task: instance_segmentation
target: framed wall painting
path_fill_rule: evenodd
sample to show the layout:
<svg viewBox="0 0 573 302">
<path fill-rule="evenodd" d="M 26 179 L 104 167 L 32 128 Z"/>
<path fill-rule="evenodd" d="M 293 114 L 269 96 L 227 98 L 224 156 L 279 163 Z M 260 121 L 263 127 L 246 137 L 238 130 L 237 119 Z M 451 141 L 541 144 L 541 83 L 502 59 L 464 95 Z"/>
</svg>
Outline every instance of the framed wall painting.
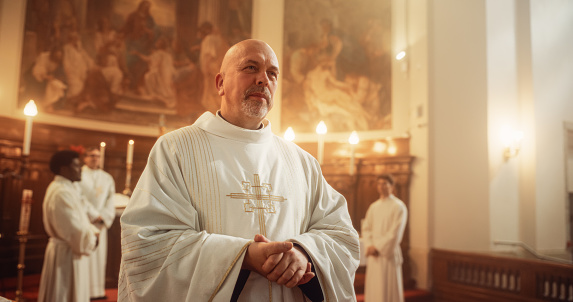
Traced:
<svg viewBox="0 0 573 302">
<path fill-rule="evenodd" d="M 283 131 L 290 126 L 297 132 L 314 132 L 319 121 L 324 120 L 330 132 L 381 130 L 390 129 L 392 124 L 391 91 L 391 13 L 390 0 L 359 0 L 355 1 L 335 0 L 290 0 L 285 3 L 284 47 L 284 57 L 281 71 L 283 88 L 281 118 Z"/>
<path fill-rule="evenodd" d="M 207 110 L 214 112 L 219 108 L 220 99 L 214 86 L 214 78 L 219 69 L 222 58 L 229 46 L 251 36 L 252 0 L 27 0 L 18 106 L 23 108 L 29 99 L 34 99 L 42 111 L 58 116 L 70 116 L 107 122 L 146 126 L 155 126 L 162 123 L 167 127 L 176 128 L 190 124 L 200 115 Z"/>
</svg>

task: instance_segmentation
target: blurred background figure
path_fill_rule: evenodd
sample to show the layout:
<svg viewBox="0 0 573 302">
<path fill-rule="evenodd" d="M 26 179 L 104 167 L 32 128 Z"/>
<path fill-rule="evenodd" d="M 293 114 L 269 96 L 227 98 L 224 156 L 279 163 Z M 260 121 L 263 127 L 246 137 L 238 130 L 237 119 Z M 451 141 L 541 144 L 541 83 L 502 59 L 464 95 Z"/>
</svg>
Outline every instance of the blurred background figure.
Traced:
<svg viewBox="0 0 573 302">
<path fill-rule="evenodd" d="M 394 178 L 388 174 L 384 174 L 377 177 L 377 187 L 380 198 L 370 205 L 362 226 L 363 238 L 365 242 L 367 259 L 365 290 L 365 301 L 370 302 L 382 301 L 387 302 L 403 302 L 402 264 L 403 260 L 400 244 L 403 236 L 407 220 L 407 209 L 404 203 L 392 194 L 394 187 Z"/>
<path fill-rule="evenodd" d="M 96 226 L 99 232 L 99 245 L 89 257 L 90 295 L 90 299 L 105 299 L 105 272 L 107 256 L 107 231 L 111 226 L 115 217 L 114 194 L 115 196 L 115 183 L 111 175 L 101 169 L 100 149 L 96 147 L 88 147 L 84 157 L 84 165 L 81 172 L 81 180 L 79 184 L 82 194 L 86 201 L 86 206 L 91 223 Z"/>
</svg>

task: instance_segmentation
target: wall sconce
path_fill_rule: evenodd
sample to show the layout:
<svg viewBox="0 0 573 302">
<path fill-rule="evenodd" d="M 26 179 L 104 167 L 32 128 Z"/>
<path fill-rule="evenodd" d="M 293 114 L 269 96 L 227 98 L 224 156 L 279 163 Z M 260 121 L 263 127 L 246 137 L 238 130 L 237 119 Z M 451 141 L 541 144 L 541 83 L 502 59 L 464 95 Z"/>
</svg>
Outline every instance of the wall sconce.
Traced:
<svg viewBox="0 0 573 302">
<path fill-rule="evenodd" d="M 502 130 L 502 140 L 504 147 L 503 155 L 505 160 L 507 160 L 518 155 L 524 135 L 522 131 L 518 131 L 507 128 Z"/>
</svg>

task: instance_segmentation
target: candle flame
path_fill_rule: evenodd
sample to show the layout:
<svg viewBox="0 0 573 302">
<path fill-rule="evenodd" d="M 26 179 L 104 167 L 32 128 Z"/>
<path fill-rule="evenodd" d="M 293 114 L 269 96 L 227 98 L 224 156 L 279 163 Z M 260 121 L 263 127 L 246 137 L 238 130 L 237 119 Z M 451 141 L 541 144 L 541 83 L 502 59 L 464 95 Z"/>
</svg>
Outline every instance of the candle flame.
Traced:
<svg viewBox="0 0 573 302">
<path fill-rule="evenodd" d="M 134 140 L 129 140 L 129 144 L 132 145 L 134 144 Z"/>
<path fill-rule="evenodd" d="M 100 145 L 102 147 L 106 147 L 106 143 L 105 142 L 101 142 Z"/>
<path fill-rule="evenodd" d="M 353 131 L 350 136 L 348 140 L 349 143 L 353 145 L 355 145 L 359 143 L 359 137 L 356 131 Z"/>
<path fill-rule="evenodd" d="M 406 56 L 406 52 L 405 51 L 401 51 L 396 55 L 396 59 L 399 60 L 401 60 Z"/>
<path fill-rule="evenodd" d="M 326 134 L 327 132 L 327 128 L 325 123 L 323 122 L 325 121 L 320 121 L 316 128 L 316 133 L 320 135 L 321 134 Z"/>
<path fill-rule="evenodd" d="M 37 107 L 34 101 L 35 100 L 30 100 L 27 104 L 24 109 L 24 114 L 31 117 L 36 116 L 38 112 L 37 109 Z"/>
<path fill-rule="evenodd" d="M 390 155 L 395 155 L 397 151 L 397 149 L 395 145 L 390 145 L 387 150 Z"/>
<path fill-rule="evenodd" d="M 295 134 L 292 128 L 293 127 L 288 127 L 286 131 L 285 130 L 284 138 L 289 141 L 293 141 L 295 137 Z"/>
</svg>

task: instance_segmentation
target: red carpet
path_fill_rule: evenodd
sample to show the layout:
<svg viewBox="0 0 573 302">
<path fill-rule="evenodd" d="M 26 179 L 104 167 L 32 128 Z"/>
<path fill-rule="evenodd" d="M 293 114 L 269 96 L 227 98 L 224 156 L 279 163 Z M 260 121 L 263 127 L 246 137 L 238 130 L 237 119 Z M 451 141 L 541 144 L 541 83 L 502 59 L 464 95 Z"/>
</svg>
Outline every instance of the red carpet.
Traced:
<svg viewBox="0 0 573 302">
<path fill-rule="evenodd" d="M 39 274 L 24 276 L 23 285 L 23 298 L 28 302 L 36 302 L 38 298 L 38 294 L 40 278 Z M 14 300 L 16 296 L 17 278 L 5 278 L 0 280 L 0 296 L 12 300 Z M 110 288 L 106 289 L 106 293 L 107 299 L 94 300 L 92 301 L 105 302 L 116 302 L 118 292 L 117 288 Z"/>
</svg>

